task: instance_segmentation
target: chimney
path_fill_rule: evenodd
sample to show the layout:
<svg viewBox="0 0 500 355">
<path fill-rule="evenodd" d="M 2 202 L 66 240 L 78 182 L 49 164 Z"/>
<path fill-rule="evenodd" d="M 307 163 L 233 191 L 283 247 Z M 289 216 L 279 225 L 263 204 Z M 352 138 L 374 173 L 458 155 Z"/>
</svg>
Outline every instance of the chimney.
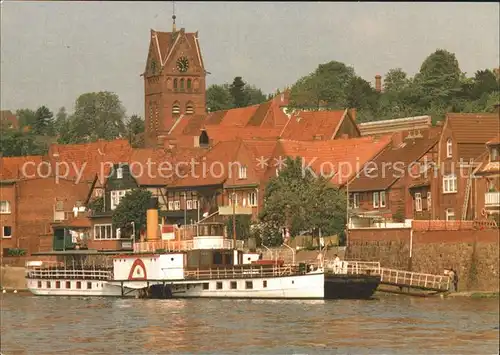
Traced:
<svg viewBox="0 0 500 355">
<path fill-rule="evenodd" d="M 147 209 L 147 226 L 146 224 L 147 231 L 147 235 L 148 241 L 155 240 L 159 240 L 158 231 L 159 228 L 158 223 L 158 198 L 151 198 L 148 204 Z"/>
<path fill-rule="evenodd" d="M 375 89 L 377 92 L 381 92 L 382 90 L 382 79 L 381 75 L 378 75 L 378 73 L 375 77 Z"/>
<path fill-rule="evenodd" d="M 349 108 L 349 113 L 353 121 L 356 121 L 356 108 L 351 108 L 350 110 Z"/>
<path fill-rule="evenodd" d="M 393 149 L 399 147 L 403 142 L 403 132 L 401 131 L 397 132 L 395 132 L 392 136 Z"/>
</svg>

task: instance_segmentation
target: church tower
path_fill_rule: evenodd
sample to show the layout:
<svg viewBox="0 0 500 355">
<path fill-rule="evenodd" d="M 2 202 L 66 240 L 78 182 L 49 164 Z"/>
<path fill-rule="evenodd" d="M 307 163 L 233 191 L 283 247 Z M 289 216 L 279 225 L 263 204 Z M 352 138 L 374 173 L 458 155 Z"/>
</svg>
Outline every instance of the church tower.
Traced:
<svg viewBox="0 0 500 355">
<path fill-rule="evenodd" d="M 166 32 L 150 31 L 150 42 L 146 65 L 143 75 L 144 79 L 145 101 L 145 142 L 147 147 L 157 146 L 159 137 L 167 136 L 178 119 L 189 119 L 197 115 L 204 115 L 206 111 L 205 107 L 206 97 L 206 74 L 198 40 L 198 32 L 192 33 L 185 32 L 184 27 L 177 31 L 175 21 L 176 15 L 172 15 L 173 25 L 172 32 Z"/>
</svg>

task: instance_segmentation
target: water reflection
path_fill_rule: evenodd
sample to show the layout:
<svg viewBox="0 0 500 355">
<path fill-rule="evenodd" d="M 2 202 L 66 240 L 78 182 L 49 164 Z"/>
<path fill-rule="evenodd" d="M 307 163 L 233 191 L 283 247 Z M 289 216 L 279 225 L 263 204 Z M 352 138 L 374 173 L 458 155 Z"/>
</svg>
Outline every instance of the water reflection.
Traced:
<svg viewBox="0 0 500 355">
<path fill-rule="evenodd" d="M 277 301 L 255 300 L 155 300 L 39 297 L 7 294 L 3 296 L 1 317 L 2 353 L 7 354 L 105 354 L 146 354 L 191 353 L 216 354 L 224 353 L 247 354 L 251 353 L 268 354 L 300 353 L 315 354 L 347 353 L 366 354 L 454 353 L 461 354 L 498 353 L 498 341 L 499 307 L 498 300 L 448 299 L 431 299 L 390 296 L 371 301 Z"/>
</svg>

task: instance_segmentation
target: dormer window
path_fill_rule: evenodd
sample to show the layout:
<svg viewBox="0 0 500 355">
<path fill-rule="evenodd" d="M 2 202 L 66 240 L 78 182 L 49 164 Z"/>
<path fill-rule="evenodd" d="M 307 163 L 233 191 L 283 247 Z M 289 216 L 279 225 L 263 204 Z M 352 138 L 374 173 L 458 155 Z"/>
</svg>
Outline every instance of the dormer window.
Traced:
<svg viewBox="0 0 500 355">
<path fill-rule="evenodd" d="M 239 179 L 246 179 L 247 177 L 247 167 L 245 166 L 240 166 L 239 173 Z"/>
<path fill-rule="evenodd" d="M 122 179 L 123 177 L 123 168 L 121 167 L 120 166 L 117 170 L 117 179 Z"/>
<path fill-rule="evenodd" d="M 497 147 L 492 147 L 490 151 L 490 159 L 491 161 L 495 161 L 499 159 L 499 148 Z"/>
<path fill-rule="evenodd" d="M 451 158 L 452 156 L 452 141 L 450 137 L 447 141 L 446 145 L 447 153 L 447 158 Z"/>
</svg>

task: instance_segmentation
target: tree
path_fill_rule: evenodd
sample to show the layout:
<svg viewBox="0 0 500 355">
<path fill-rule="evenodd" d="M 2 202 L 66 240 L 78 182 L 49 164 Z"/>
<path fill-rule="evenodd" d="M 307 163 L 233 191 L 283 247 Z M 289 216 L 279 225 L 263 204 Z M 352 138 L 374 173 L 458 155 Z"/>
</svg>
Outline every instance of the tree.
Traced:
<svg viewBox="0 0 500 355">
<path fill-rule="evenodd" d="M 257 88 L 253 85 L 246 84 L 244 89 L 245 93 L 248 98 L 248 105 L 254 105 L 263 103 L 267 101 L 268 99 L 264 93 L 263 94 L 262 90 Z"/>
<path fill-rule="evenodd" d="M 239 77 L 235 77 L 229 89 L 231 96 L 233 100 L 234 107 L 238 108 L 240 107 L 244 107 L 248 106 L 249 100 L 249 98 L 245 90 L 246 83 L 243 81 L 242 77 L 237 76 Z"/>
<path fill-rule="evenodd" d="M 3 156 L 15 156 L 38 155 L 44 155 L 47 151 L 47 146 L 41 143 L 37 142 L 33 134 L 28 132 L 29 133 L 24 133 L 12 130 L 3 131 L 1 136 L 0 143 L 0 151 Z"/>
<path fill-rule="evenodd" d="M 130 118 L 126 125 L 127 130 L 129 139 L 131 146 L 135 148 L 139 148 L 144 146 L 144 139 L 145 123 L 143 119 L 139 116 L 134 114 Z"/>
<path fill-rule="evenodd" d="M 94 141 L 98 139 L 112 140 L 125 134 L 125 127 L 124 122 L 125 114 L 125 110 L 119 98 L 115 93 L 107 92 L 93 92 L 80 95 L 77 99 L 75 105 L 75 110 L 70 127 L 71 133 L 71 143 L 77 143 L 89 141 Z"/>
<path fill-rule="evenodd" d="M 31 130 L 35 123 L 36 119 L 35 115 L 35 111 L 34 111 L 30 109 L 20 109 L 16 111 L 16 117 L 18 118 L 19 126 L 22 131 L 25 130 Z"/>
<path fill-rule="evenodd" d="M 33 133 L 40 135 L 53 135 L 53 113 L 45 106 L 41 106 L 36 110 L 35 115 L 35 119 L 33 127 Z"/>
<path fill-rule="evenodd" d="M 343 63 L 333 61 L 319 65 L 317 69 L 312 73 L 298 80 L 292 87 L 290 95 L 290 107 L 295 108 L 301 108 L 318 109 L 323 106 L 333 109 L 344 109 L 347 105 L 347 97 L 346 90 L 350 82 L 355 76 L 354 69 L 347 66 Z"/>
<path fill-rule="evenodd" d="M 128 192 L 121 200 L 120 203 L 114 211 L 112 218 L 112 222 L 115 227 L 122 229 L 122 236 L 127 234 L 132 235 L 132 221 L 135 225 L 136 237 L 138 231 L 146 227 L 147 220 L 146 213 L 152 197 L 152 193 L 145 189 L 138 188 Z"/>
<path fill-rule="evenodd" d="M 483 96 L 499 90 L 499 82 L 497 78 L 494 73 L 490 70 L 486 69 L 487 70 L 480 70 L 475 73 L 471 90 L 471 99 L 475 100 L 479 99 Z"/>
<path fill-rule="evenodd" d="M 237 239 L 242 240 L 246 240 L 251 235 L 250 230 L 251 220 L 251 216 L 247 215 L 237 215 L 235 217 L 236 233 Z M 233 240 L 233 219 L 230 215 L 226 224 L 229 238 Z"/>
<path fill-rule="evenodd" d="M 301 158 L 292 159 L 287 158 L 285 168 L 281 170 L 279 176 L 271 179 L 266 187 L 264 199 L 265 203 L 260 215 L 261 222 L 267 225 L 275 243 L 280 242 L 280 230 L 284 227 L 290 228 L 291 235 L 297 235 L 300 231 L 313 230 L 317 236 L 320 228 L 324 236 L 342 232 L 345 225 L 345 195 L 334 187 L 323 177 L 316 177 L 309 171 L 303 168 Z"/>
<path fill-rule="evenodd" d="M 61 134 L 61 130 L 65 127 L 68 120 L 68 115 L 66 111 L 65 107 L 60 107 L 56 115 L 54 126 L 55 132 L 59 135 Z"/>
<path fill-rule="evenodd" d="M 454 54 L 442 49 L 438 49 L 426 58 L 422 64 L 419 72 L 415 77 L 413 82 L 415 91 L 420 98 L 419 103 L 422 107 L 429 108 L 432 104 L 442 106 L 447 106 L 450 102 L 453 96 L 460 92 L 461 88 L 461 83 L 460 81 L 462 74 L 460 70 L 458 61 Z"/>
<path fill-rule="evenodd" d="M 209 112 L 211 112 L 229 109 L 233 107 L 233 99 L 229 90 L 229 84 L 225 84 L 223 85 L 212 85 L 206 90 L 207 106 Z"/>
<path fill-rule="evenodd" d="M 349 81 L 346 88 L 346 99 L 347 107 L 352 108 L 369 110 L 373 112 L 377 111 L 378 105 L 378 94 L 367 81 L 361 78 L 356 76 Z"/>
<path fill-rule="evenodd" d="M 406 73 L 400 68 L 390 69 L 386 74 L 384 78 L 384 93 L 391 92 L 397 93 L 407 88 L 409 83 L 409 80 Z"/>
</svg>

